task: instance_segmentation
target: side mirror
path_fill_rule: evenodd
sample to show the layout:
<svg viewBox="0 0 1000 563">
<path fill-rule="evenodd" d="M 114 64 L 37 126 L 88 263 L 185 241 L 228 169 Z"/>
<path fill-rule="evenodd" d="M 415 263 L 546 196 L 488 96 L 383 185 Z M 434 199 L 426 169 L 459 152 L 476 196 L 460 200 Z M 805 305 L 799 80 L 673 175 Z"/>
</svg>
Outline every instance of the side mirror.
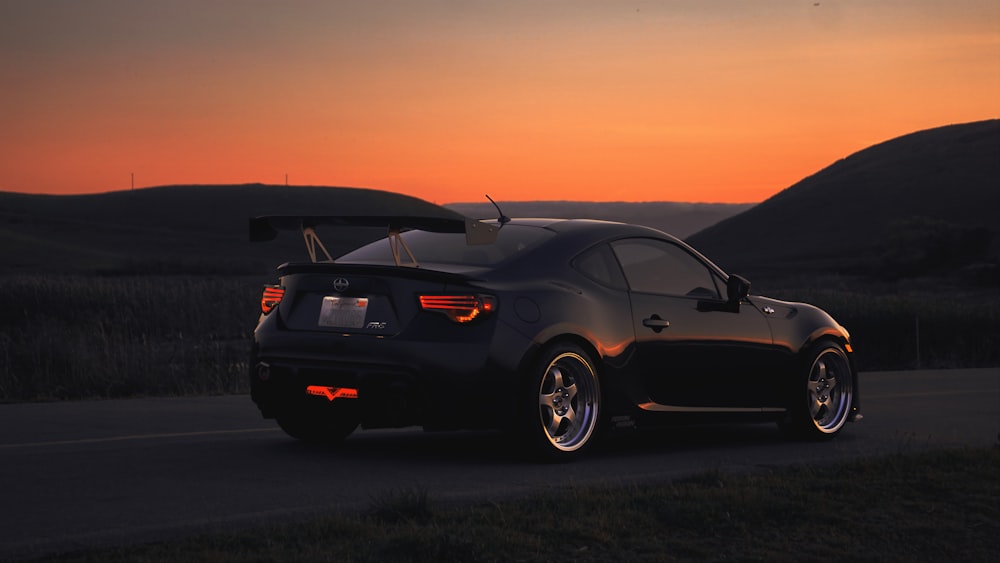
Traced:
<svg viewBox="0 0 1000 563">
<path fill-rule="evenodd" d="M 751 283 L 745 278 L 738 275 L 730 275 L 727 284 L 727 297 L 730 304 L 738 304 L 749 295 Z"/>
</svg>

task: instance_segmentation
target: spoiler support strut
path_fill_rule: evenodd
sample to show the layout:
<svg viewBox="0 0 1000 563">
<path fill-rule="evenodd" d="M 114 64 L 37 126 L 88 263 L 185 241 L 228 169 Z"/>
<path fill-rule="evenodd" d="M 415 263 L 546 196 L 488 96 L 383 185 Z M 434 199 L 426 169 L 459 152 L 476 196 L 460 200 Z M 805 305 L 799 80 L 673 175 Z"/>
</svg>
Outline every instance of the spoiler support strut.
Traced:
<svg viewBox="0 0 1000 563">
<path fill-rule="evenodd" d="M 390 228 L 388 236 L 388 240 L 395 264 L 398 267 L 402 266 L 400 249 L 404 250 L 409 260 L 409 266 L 414 267 L 420 267 L 412 252 L 408 247 L 403 239 L 399 228 Z"/>
<path fill-rule="evenodd" d="M 419 267 L 417 259 L 402 237 L 403 230 L 412 229 L 443 233 L 464 233 L 467 245 L 483 245 L 495 243 L 501 225 L 496 226 L 466 217 L 444 208 L 438 208 L 435 212 L 422 215 L 398 214 L 360 214 L 324 216 L 259 216 L 249 220 L 250 241 L 265 241 L 274 239 L 280 230 L 299 230 L 302 234 L 310 260 L 315 263 L 323 259 L 327 262 L 335 261 L 315 231 L 315 227 L 322 224 L 344 227 L 366 227 L 387 226 L 390 249 L 396 266 Z"/>
<path fill-rule="evenodd" d="M 324 254 L 327 262 L 334 262 L 332 257 L 316 233 L 313 227 L 309 226 L 303 226 L 301 230 L 303 235 L 308 254 L 312 263 L 317 263 L 317 257 L 316 248 L 318 247 Z"/>
</svg>

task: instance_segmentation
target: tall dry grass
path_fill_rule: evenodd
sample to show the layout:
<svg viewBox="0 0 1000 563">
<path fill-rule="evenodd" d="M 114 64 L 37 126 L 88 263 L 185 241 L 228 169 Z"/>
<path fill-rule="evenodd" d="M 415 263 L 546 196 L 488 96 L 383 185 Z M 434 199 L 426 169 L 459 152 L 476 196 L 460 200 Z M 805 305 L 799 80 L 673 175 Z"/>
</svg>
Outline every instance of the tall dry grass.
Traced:
<svg viewBox="0 0 1000 563">
<path fill-rule="evenodd" d="M 147 275 L 115 277 L 83 276 L 0 276 L 0 401 L 102 398 L 146 395 L 181 395 L 247 392 L 249 340 L 257 316 L 261 284 L 272 281 L 266 276 L 183 276 Z M 827 310 L 852 333 L 860 370 L 1000 366 L 1000 302 L 990 292 L 966 293 L 955 291 L 897 291 L 830 282 L 811 287 L 789 287 L 765 292 L 775 297 L 811 302 Z"/>
<path fill-rule="evenodd" d="M 207 394 L 242 392 L 246 390 L 248 342 L 256 317 L 261 279 L 251 278 L 164 276 L 110 277 L 62 277 L 17 276 L 0 279 L 0 401 L 152 395 Z"/>
<path fill-rule="evenodd" d="M 851 333 L 859 368 L 865 371 L 930 368 L 989 367 L 1000 366 L 1000 302 L 994 289 L 977 289 L 946 287 L 922 287 L 901 290 L 894 286 L 866 285 L 855 280 L 847 283 L 833 283 L 807 288 L 788 288 L 767 292 L 771 296 L 788 300 L 808 302 L 823 308 Z"/>
</svg>

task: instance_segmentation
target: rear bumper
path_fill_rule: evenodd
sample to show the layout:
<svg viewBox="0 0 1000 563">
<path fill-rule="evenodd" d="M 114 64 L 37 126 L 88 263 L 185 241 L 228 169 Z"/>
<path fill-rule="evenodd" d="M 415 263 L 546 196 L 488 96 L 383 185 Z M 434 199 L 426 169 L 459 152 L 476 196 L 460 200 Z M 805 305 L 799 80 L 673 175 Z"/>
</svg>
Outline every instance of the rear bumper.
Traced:
<svg viewBox="0 0 1000 563">
<path fill-rule="evenodd" d="M 440 404 L 441 394 L 437 392 L 415 371 L 391 365 L 367 364 L 350 364 L 333 361 L 321 362 L 291 358 L 254 357 L 251 366 L 251 396 L 265 418 L 277 417 L 286 412 L 293 412 L 305 408 L 321 408 L 335 401 L 358 401 L 361 407 L 362 424 L 367 427 L 398 427 L 426 423 L 448 403 Z M 308 386 L 355 389 L 358 397 L 333 399 L 307 392 Z"/>
<path fill-rule="evenodd" d="M 282 413 L 304 408 L 321 408 L 336 401 L 358 401 L 362 425 L 366 428 L 420 426 L 455 429 L 490 428 L 499 426 L 513 403 L 513 393 L 517 386 L 517 363 L 530 346 L 530 341 L 508 329 L 499 329 L 488 342 L 407 341 L 396 339 L 281 331 L 256 333 L 250 363 L 251 396 L 265 418 L 279 417 Z M 310 385 L 357 389 L 357 399 L 330 399 L 305 391 Z"/>
</svg>

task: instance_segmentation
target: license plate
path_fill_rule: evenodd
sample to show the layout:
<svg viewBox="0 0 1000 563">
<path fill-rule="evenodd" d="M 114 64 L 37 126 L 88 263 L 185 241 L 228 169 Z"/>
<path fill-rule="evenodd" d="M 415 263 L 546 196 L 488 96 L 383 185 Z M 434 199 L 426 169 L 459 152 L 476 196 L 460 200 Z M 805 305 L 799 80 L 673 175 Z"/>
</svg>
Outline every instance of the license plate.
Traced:
<svg viewBox="0 0 1000 563">
<path fill-rule="evenodd" d="M 369 299 L 366 298 L 325 296 L 323 301 L 318 322 L 320 326 L 344 328 L 361 328 L 365 326 L 366 313 Z"/>
</svg>

